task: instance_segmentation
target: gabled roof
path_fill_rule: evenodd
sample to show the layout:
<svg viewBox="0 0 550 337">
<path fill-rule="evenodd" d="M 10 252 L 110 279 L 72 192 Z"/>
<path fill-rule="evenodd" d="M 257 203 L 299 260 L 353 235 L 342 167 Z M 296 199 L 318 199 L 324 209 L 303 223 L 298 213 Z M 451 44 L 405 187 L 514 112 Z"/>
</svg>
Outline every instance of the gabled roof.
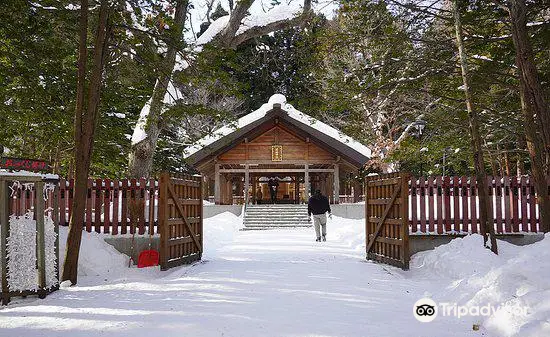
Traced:
<svg viewBox="0 0 550 337">
<path fill-rule="evenodd" d="M 309 135 L 357 165 L 362 166 L 371 156 L 371 150 L 362 144 L 332 127 L 312 117 L 297 110 L 291 105 L 287 103 L 284 95 L 276 94 L 269 99 L 268 103 L 262 105 L 259 109 L 244 116 L 234 123 L 216 130 L 211 134 L 199 140 L 192 146 L 185 149 L 184 156 L 191 165 L 198 163 L 207 157 L 219 154 L 220 150 L 237 145 L 235 141 L 250 133 L 264 123 L 278 116 L 283 122 Z"/>
</svg>

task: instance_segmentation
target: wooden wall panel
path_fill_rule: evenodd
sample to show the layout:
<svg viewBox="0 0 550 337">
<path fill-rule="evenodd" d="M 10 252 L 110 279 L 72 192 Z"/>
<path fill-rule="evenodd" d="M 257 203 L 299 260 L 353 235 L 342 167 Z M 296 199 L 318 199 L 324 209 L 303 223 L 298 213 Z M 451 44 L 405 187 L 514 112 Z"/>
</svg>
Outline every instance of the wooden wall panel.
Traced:
<svg viewBox="0 0 550 337">
<path fill-rule="evenodd" d="M 244 143 L 224 153 L 219 156 L 220 160 L 233 161 L 244 161 L 246 158 L 246 148 Z"/>
<path fill-rule="evenodd" d="M 244 161 L 247 157 L 247 145 L 248 147 L 248 160 L 271 160 L 271 146 L 277 144 L 283 146 L 283 161 L 308 160 L 325 160 L 330 161 L 335 159 L 335 155 L 311 143 L 307 143 L 298 137 L 280 127 L 275 127 L 270 130 L 250 141 L 248 145 L 244 142 L 219 156 L 219 161 Z M 309 153 L 305 150 L 309 145 Z"/>
</svg>

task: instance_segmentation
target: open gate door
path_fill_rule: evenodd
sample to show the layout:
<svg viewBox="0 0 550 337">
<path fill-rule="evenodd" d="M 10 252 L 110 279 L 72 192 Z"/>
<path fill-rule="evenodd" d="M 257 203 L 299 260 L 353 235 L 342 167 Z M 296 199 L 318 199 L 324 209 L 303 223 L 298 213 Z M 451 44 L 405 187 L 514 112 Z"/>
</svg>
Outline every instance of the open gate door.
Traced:
<svg viewBox="0 0 550 337">
<path fill-rule="evenodd" d="M 160 260 L 161 270 L 166 270 L 170 268 L 200 260 L 202 255 L 203 231 L 202 177 L 188 174 L 175 174 L 162 173 L 160 177 L 159 188 L 158 223 L 160 227 Z"/>
<path fill-rule="evenodd" d="M 409 269 L 409 220 L 408 216 L 409 208 L 408 198 L 409 192 L 409 175 L 404 173 L 392 173 L 388 174 L 367 177 L 365 183 L 366 250 L 367 259 L 385 263 L 405 269 Z"/>
</svg>

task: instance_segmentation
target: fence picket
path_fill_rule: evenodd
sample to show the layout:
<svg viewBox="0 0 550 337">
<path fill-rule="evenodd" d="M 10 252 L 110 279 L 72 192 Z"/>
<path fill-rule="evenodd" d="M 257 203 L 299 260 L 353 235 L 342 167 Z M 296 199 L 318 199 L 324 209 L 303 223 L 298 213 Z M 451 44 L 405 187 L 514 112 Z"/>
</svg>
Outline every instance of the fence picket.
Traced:
<svg viewBox="0 0 550 337">
<path fill-rule="evenodd" d="M 533 183 L 532 178 L 529 178 L 529 203 L 530 231 L 535 233 L 538 231 L 537 228 L 537 223 L 536 204 L 536 196 L 535 187 Z"/>
<path fill-rule="evenodd" d="M 437 228 L 436 232 L 439 234 L 443 234 L 443 192 L 442 177 L 438 176 L 436 179 L 436 204 L 437 212 L 436 210 L 437 218 Z"/>
<path fill-rule="evenodd" d="M 426 192 L 425 179 L 424 177 L 420 177 L 420 226 L 420 230 L 422 233 L 426 233 Z M 373 198 L 378 198 L 378 196 L 374 194 Z"/>
<path fill-rule="evenodd" d="M 478 217 L 479 213 L 477 207 L 478 209 L 477 196 L 477 182 L 475 177 L 470 177 L 469 183 L 470 189 L 470 199 L 469 197 L 470 205 L 470 220 L 471 232 L 474 233 L 478 233 Z"/>
<path fill-rule="evenodd" d="M 504 200 L 504 209 L 505 233 L 509 233 L 512 232 L 511 219 L 512 215 L 511 206 L 511 198 L 510 181 L 510 177 L 506 176 L 503 178 Z"/>
<path fill-rule="evenodd" d="M 411 207 L 411 232 L 415 234 L 418 230 L 417 208 L 418 204 L 417 197 L 417 180 L 415 177 L 411 177 L 410 193 Z"/>
<path fill-rule="evenodd" d="M 145 204 L 145 188 L 146 182 L 144 178 L 139 179 L 139 192 L 137 197 L 140 199 L 140 204 L 142 201 L 144 206 Z M 139 229 L 138 234 L 143 235 L 145 232 L 145 217 L 146 216 L 142 215 L 139 220 Z"/>
<path fill-rule="evenodd" d="M 150 179 L 149 181 L 148 196 L 149 207 L 148 216 L 148 231 L 150 235 L 154 235 L 155 223 L 154 211 L 155 209 L 155 179 Z"/>
<path fill-rule="evenodd" d="M 93 209 L 92 199 L 93 181 L 90 179 L 88 179 L 87 184 L 87 197 L 85 213 L 85 227 L 87 232 L 91 232 L 92 222 L 92 207 Z"/>
<path fill-rule="evenodd" d="M 519 199 L 518 186 L 517 177 L 513 176 L 512 178 L 511 176 L 511 182 L 510 186 L 511 190 L 511 199 L 512 221 L 512 226 L 513 232 L 519 232 L 519 221 L 520 223 L 519 215 Z"/>
<path fill-rule="evenodd" d="M 461 221 L 462 225 L 461 232 L 468 233 L 469 231 L 468 202 L 468 179 L 465 175 L 460 178 L 461 190 L 461 202 L 462 208 Z"/>
<path fill-rule="evenodd" d="M 121 197 L 122 201 L 121 202 L 121 221 L 120 226 L 121 226 L 120 230 L 121 234 L 126 234 L 127 232 L 127 221 L 128 217 L 127 210 L 127 200 L 128 196 L 129 184 L 128 179 L 123 179 L 121 183 Z"/>
<path fill-rule="evenodd" d="M 496 233 L 503 233 L 503 227 L 502 204 L 502 178 L 500 177 L 495 177 L 495 182 L 494 186 L 495 192 L 494 191 L 495 197 L 495 215 Z"/>
<path fill-rule="evenodd" d="M 119 180 L 114 180 L 113 183 L 113 187 L 112 191 L 113 195 L 112 200 L 113 207 L 112 222 L 112 228 L 111 232 L 114 236 L 118 234 L 119 220 L 119 200 L 120 202 L 119 195 Z"/>
<path fill-rule="evenodd" d="M 133 179 L 130 180 L 130 188 L 129 186 L 130 194 L 130 198 L 133 200 L 135 200 L 137 196 L 136 193 L 138 192 L 136 191 L 137 185 L 137 180 L 133 178 Z M 134 234 L 135 232 L 135 225 L 134 227 L 131 223 L 130 228 L 130 234 Z"/>
<path fill-rule="evenodd" d="M 101 199 L 102 189 L 101 191 L 102 180 L 100 179 L 96 179 L 94 189 L 95 193 L 94 200 L 95 200 L 94 207 L 94 228 L 97 233 L 101 233 Z"/>
<path fill-rule="evenodd" d="M 110 233 L 111 222 L 110 217 L 111 200 L 110 195 L 111 188 L 110 187 L 111 183 L 110 179 L 105 179 L 104 181 L 105 187 L 104 185 L 103 202 L 104 215 L 103 224 L 103 233 Z"/>
<path fill-rule="evenodd" d="M 453 212 L 454 226 L 453 231 L 456 233 L 460 232 L 460 203 L 459 205 L 460 199 L 460 191 L 459 178 L 460 177 L 456 176 L 452 178 L 452 184 L 453 192 L 452 190 L 453 198 Z"/>
<path fill-rule="evenodd" d="M 435 212 L 434 207 L 435 209 L 434 196 L 434 178 L 432 177 L 428 177 L 428 214 L 429 228 L 429 232 L 431 233 L 435 232 Z"/>
<path fill-rule="evenodd" d="M 521 218 L 521 231 L 526 232 L 524 231 L 528 231 L 528 225 L 529 221 L 527 212 L 528 210 L 528 194 L 529 194 L 527 178 L 526 176 L 522 176 L 520 179 L 520 184 Z"/>
<path fill-rule="evenodd" d="M 444 218 L 445 232 L 450 232 L 452 227 L 451 210 L 451 203 L 450 198 L 451 194 L 450 190 L 450 180 L 449 176 L 447 176 L 443 178 L 443 184 L 442 188 L 443 196 L 443 208 Z"/>
</svg>

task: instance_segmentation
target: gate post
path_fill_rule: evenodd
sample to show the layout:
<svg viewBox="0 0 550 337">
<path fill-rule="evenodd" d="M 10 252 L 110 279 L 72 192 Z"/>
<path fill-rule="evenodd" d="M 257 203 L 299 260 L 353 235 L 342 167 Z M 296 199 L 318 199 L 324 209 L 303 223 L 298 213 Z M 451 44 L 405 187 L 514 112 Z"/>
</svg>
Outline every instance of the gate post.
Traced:
<svg viewBox="0 0 550 337">
<path fill-rule="evenodd" d="M 160 235 L 160 245 L 159 250 L 161 271 L 167 269 L 168 256 L 167 245 L 166 241 L 169 236 L 167 231 L 169 230 L 168 221 L 167 222 L 168 216 L 167 202 L 168 200 L 168 185 L 170 181 L 170 177 L 168 173 L 161 173 L 159 181 L 159 191 L 158 214 L 158 231 Z"/>
</svg>

